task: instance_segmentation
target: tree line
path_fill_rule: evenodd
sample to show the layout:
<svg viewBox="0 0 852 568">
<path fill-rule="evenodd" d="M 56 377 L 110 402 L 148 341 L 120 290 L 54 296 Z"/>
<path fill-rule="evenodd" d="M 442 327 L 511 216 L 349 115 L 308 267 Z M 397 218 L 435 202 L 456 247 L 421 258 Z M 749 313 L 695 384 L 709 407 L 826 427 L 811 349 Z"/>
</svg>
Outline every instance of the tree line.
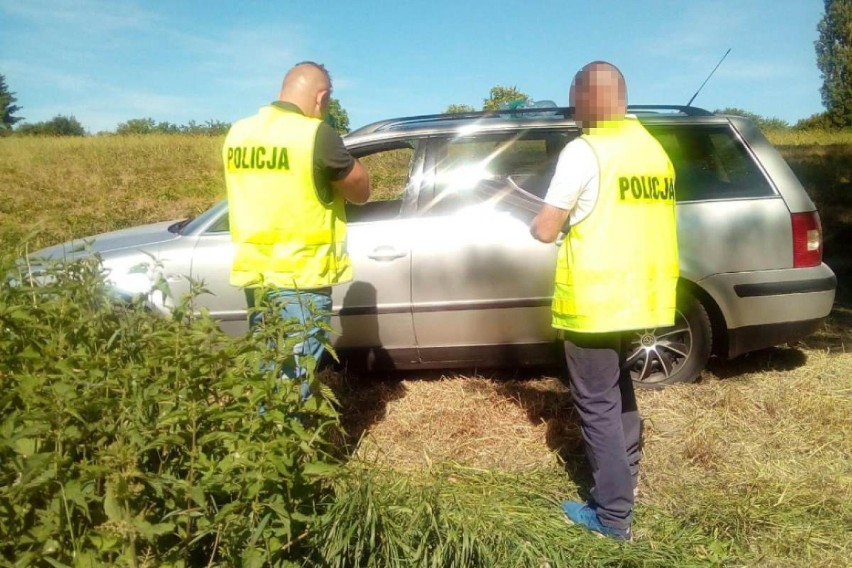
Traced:
<svg viewBox="0 0 852 568">
<path fill-rule="evenodd" d="M 752 119 L 761 130 L 798 129 L 839 129 L 852 127 L 852 0 L 824 0 L 825 11 L 817 26 L 818 38 L 815 42 L 817 65 L 821 72 L 823 82 L 820 92 L 825 111 L 800 120 L 793 125 L 777 117 L 767 117 L 739 108 L 716 109 L 715 113 L 740 115 Z M 6 84 L 4 75 L 0 74 L 0 135 L 16 134 L 27 135 L 86 136 L 86 130 L 74 116 L 57 115 L 48 121 L 15 125 L 23 119 L 16 114 L 23 108 L 15 104 L 18 100 Z M 151 118 L 136 118 L 118 125 L 115 134 L 177 134 L 221 135 L 227 131 L 231 124 L 210 119 L 201 125 L 191 121 L 186 125 L 158 122 Z M 529 106 L 535 102 L 531 97 L 514 86 L 497 85 L 491 88 L 488 98 L 483 99 L 482 111 Z M 338 100 L 331 98 L 327 120 L 341 135 L 349 131 L 349 116 Z M 448 113 L 475 112 L 475 108 L 468 104 L 450 104 L 443 112 Z"/>
<path fill-rule="evenodd" d="M 785 120 L 775 117 L 768 117 L 736 107 L 727 107 L 714 110 L 714 114 L 720 114 L 742 116 L 750 119 L 763 131 L 792 129 L 797 130 L 829 129 L 837 128 L 828 112 L 819 113 L 791 124 Z M 488 98 L 484 99 L 481 109 L 477 109 L 473 106 L 468 104 L 449 104 L 443 112 L 447 114 L 460 114 L 472 112 L 529 107 L 536 102 L 527 94 L 514 86 L 505 86 L 499 85 L 492 88 Z M 848 126 L 852 126 L 851 120 Z"/>
<path fill-rule="evenodd" d="M 57 115 L 49 120 L 31 123 L 21 122 L 24 118 L 16 115 L 22 108 L 16 104 L 17 98 L 7 87 L 4 75 L 0 74 L 0 129 L 0 136 L 13 134 L 27 136 L 87 136 L 87 130 L 74 115 Z M 232 124 L 210 119 L 201 124 L 191 120 L 186 124 L 176 124 L 147 117 L 130 119 L 117 125 L 115 132 L 100 132 L 99 135 L 112 135 L 180 134 L 217 136 L 226 134 Z M 336 98 L 330 100 L 326 121 L 340 133 L 345 135 L 349 130 L 349 115 Z"/>
</svg>

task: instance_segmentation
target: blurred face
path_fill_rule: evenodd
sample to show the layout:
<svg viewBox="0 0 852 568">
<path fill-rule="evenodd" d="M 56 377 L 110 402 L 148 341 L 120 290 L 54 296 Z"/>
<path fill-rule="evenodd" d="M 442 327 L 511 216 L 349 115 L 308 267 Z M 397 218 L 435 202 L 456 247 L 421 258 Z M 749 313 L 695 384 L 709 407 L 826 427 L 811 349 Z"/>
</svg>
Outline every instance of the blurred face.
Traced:
<svg viewBox="0 0 852 568">
<path fill-rule="evenodd" d="M 619 89 L 619 77 L 616 71 L 609 68 L 602 68 L 592 67 L 581 70 L 575 77 L 569 93 L 569 104 L 575 107 L 575 118 L 584 128 L 593 127 L 600 121 L 617 120 L 622 119 L 626 103 L 623 90 Z"/>
</svg>

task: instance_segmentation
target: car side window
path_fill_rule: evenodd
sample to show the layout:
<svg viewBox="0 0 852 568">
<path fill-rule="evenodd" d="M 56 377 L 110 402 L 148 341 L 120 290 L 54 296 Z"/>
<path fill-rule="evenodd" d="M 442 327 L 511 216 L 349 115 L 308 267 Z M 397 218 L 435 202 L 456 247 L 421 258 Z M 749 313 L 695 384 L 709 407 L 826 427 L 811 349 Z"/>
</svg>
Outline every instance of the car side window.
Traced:
<svg viewBox="0 0 852 568">
<path fill-rule="evenodd" d="M 454 211 L 461 207 L 481 205 L 491 205 L 498 209 L 527 208 L 537 209 L 548 188 L 561 150 L 569 139 L 568 133 L 542 132 L 511 133 L 449 139 L 437 142 L 435 146 L 436 179 L 433 193 L 424 197 L 417 208 L 428 214 L 441 214 Z"/>
<path fill-rule="evenodd" d="M 675 127 L 670 126 L 648 125 L 648 129 L 657 139 L 666 151 L 675 167 L 676 177 L 676 196 L 678 201 L 697 201 L 723 199 L 764 197 L 775 195 L 765 176 L 752 159 L 747 150 L 729 127 L 720 125 L 687 125 Z"/>
<path fill-rule="evenodd" d="M 371 196 L 369 201 L 362 205 L 346 204 L 347 221 L 352 222 L 373 221 L 397 217 L 400 213 L 409 183 L 415 150 L 415 143 L 407 141 L 398 141 L 387 147 L 352 152 L 361 162 L 369 174 L 371 186 Z"/>
<path fill-rule="evenodd" d="M 208 228 L 206 232 L 207 234 L 216 233 L 229 233 L 229 215 L 224 214 L 213 224 Z"/>
</svg>

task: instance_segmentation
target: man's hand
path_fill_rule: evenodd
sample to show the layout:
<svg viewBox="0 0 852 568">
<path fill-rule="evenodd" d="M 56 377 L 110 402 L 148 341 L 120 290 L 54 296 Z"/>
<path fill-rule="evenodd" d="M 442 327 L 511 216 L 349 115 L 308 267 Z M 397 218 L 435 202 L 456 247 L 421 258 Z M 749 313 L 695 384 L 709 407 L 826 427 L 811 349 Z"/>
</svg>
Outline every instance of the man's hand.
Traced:
<svg viewBox="0 0 852 568">
<path fill-rule="evenodd" d="M 541 242 L 550 243 L 554 242 L 563 228 L 569 214 L 568 210 L 562 209 L 545 203 L 533 221 L 530 227 L 530 232 L 533 237 Z"/>
<path fill-rule="evenodd" d="M 348 201 L 357 204 L 362 204 L 368 201 L 370 196 L 370 182 L 368 173 L 359 160 L 355 159 L 355 164 L 345 178 L 336 181 L 332 181 L 331 185 L 335 192 Z"/>
</svg>

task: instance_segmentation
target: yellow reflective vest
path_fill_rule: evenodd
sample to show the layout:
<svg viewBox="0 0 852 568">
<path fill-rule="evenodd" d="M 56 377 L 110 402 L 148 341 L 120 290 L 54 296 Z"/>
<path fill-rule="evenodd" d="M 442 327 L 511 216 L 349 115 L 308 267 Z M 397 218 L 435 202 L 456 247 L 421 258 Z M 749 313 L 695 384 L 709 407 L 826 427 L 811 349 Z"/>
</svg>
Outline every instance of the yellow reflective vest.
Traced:
<svg viewBox="0 0 852 568">
<path fill-rule="evenodd" d="M 673 165 L 659 143 L 632 117 L 620 121 L 608 122 L 587 130 L 582 137 L 592 148 L 599 166 L 599 193 L 594 208 L 588 216 L 570 228 L 559 251 L 552 308 L 554 327 L 578 332 L 597 333 L 669 326 L 674 324 L 677 279 L 679 274 L 675 213 L 675 175 Z"/>
<path fill-rule="evenodd" d="M 270 105 L 262 108 L 257 114 L 233 124 L 227 135 L 222 152 L 228 197 L 231 237 L 236 246 L 230 279 L 231 285 L 240 286 L 263 284 L 276 287 L 306 289 L 323 287 L 351 280 L 351 264 L 345 248 L 346 231 L 344 201 L 334 193 L 328 203 L 321 200 L 315 185 L 313 164 L 316 133 L 322 121 Z"/>
</svg>

